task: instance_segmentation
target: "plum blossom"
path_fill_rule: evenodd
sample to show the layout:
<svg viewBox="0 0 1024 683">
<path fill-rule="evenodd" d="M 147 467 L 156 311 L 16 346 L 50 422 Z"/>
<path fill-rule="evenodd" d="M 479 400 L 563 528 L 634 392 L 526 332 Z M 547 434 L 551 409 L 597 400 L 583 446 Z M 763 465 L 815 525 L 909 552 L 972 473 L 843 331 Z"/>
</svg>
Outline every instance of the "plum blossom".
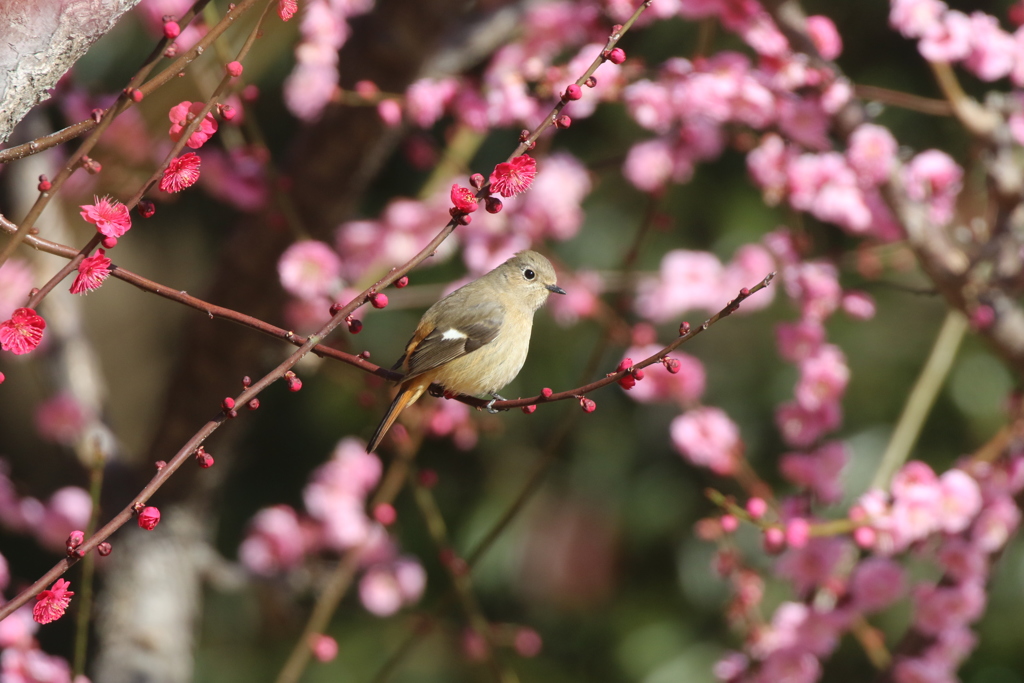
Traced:
<svg viewBox="0 0 1024 683">
<path fill-rule="evenodd" d="M 849 585 L 849 589 L 853 604 L 859 610 L 870 613 L 884 609 L 905 595 L 907 588 L 907 580 L 903 567 L 891 559 L 883 557 L 868 557 L 859 563 L 851 574 Z"/>
<path fill-rule="evenodd" d="M 78 294 L 87 293 L 100 287 L 105 280 L 110 274 L 111 260 L 105 256 L 105 250 L 101 248 L 94 254 L 83 259 L 78 266 L 78 273 L 70 288 L 71 294 Z"/>
<path fill-rule="evenodd" d="M 359 583 L 359 591 L 360 599 L 366 609 L 377 616 L 384 617 L 396 613 L 402 606 L 414 604 L 420 599 L 426 584 L 426 573 L 418 561 L 410 557 L 404 557 L 385 564 L 376 564 L 367 569 Z"/>
<path fill-rule="evenodd" d="M 918 45 L 919 51 L 924 58 L 933 62 L 957 62 L 967 57 L 970 53 L 972 45 L 972 32 L 973 28 L 971 20 L 968 16 L 956 10 L 951 10 L 944 13 L 938 22 L 933 24 L 927 29 Z"/>
<path fill-rule="evenodd" d="M 644 317 L 657 322 L 663 322 L 687 311 L 697 309 L 710 310 L 723 305 L 727 300 L 723 295 L 721 283 L 724 275 L 724 269 L 720 260 L 712 253 L 683 250 L 673 250 L 666 253 L 662 259 L 658 278 L 641 282 L 636 305 L 638 312 Z"/>
<path fill-rule="evenodd" d="M 304 299 L 313 299 L 317 297 L 334 293 L 341 286 L 340 273 L 342 268 L 340 259 L 335 251 L 327 244 L 316 240 L 303 240 L 290 245 L 282 254 L 278 262 L 278 272 L 283 288 L 291 294 Z"/>
<path fill-rule="evenodd" d="M 823 344 L 812 354 L 799 361 L 800 378 L 795 389 L 795 396 L 798 404 L 809 411 L 815 411 L 825 404 L 838 401 L 844 393 L 849 379 L 849 369 L 846 364 L 845 356 L 839 347 L 831 344 Z"/>
<path fill-rule="evenodd" d="M 69 604 L 74 592 L 67 590 L 71 583 L 63 579 L 58 579 L 51 587 L 39 593 L 36 597 L 37 601 L 33 609 L 33 617 L 36 622 L 42 624 L 47 624 L 58 619 L 63 616 Z"/>
<path fill-rule="evenodd" d="M 850 457 L 847 447 L 841 442 L 832 441 L 824 444 L 810 454 L 790 453 L 783 456 L 780 466 L 782 474 L 795 483 L 810 489 L 823 503 L 836 503 L 842 498 L 842 483 L 840 476 Z"/>
<path fill-rule="evenodd" d="M 124 235 L 131 227 L 131 220 L 127 207 L 107 196 L 101 199 L 94 196 L 94 205 L 81 205 L 80 215 L 89 223 L 95 225 L 98 232 L 106 237 L 118 238 Z"/>
<path fill-rule="evenodd" d="M 716 407 L 701 407 L 690 410 L 674 419 L 670 427 L 671 438 L 677 450 L 694 465 L 707 467 L 717 474 L 727 476 L 734 473 L 742 445 L 738 428 L 725 412 Z"/>
<path fill-rule="evenodd" d="M 846 155 L 849 164 L 863 182 L 877 185 L 887 180 L 895 164 L 898 145 L 889 129 L 875 124 L 865 123 L 857 127 L 851 135 Z"/>
<path fill-rule="evenodd" d="M 292 508 L 286 505 L 276 505 L 259 511 L 251 521 L 248 533 L 239 549 L 239 558 L 250 571 L 262 575 L 269 575 L 298 566 L 304 556 L 306 548 L 306 536 L 298 516 Z"/>
<path fill-rule="evenodd" d="M 169 137 L 177 143 L 184 131 L 198 116 L 206 106 L 203 102 L 182 101 L 169 110 L 168 117 L 172 124 L 169 130 Z M 191 134 L 186 143 L 189 148 L 196 149 L 202 147 L 218 129 L 218 124 L 211 111 L 207 112 L 196 130 Z"/>
<path fill-rule="evenodd" d="M 0 323 L 0 348 L 16 355 L 21 355 L 29 353 L 39 346 L 43 338 L 43 331 L 46 326 L 46 321 L 32 309 L 23 307 L 14 310 L 10 318 Z"/>
</svg>

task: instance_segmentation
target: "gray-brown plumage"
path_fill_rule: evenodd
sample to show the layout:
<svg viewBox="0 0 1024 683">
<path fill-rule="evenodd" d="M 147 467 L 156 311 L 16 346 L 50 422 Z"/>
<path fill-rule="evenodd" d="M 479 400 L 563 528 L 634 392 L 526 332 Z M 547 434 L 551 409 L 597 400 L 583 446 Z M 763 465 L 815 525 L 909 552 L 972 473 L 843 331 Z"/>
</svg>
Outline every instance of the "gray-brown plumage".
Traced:
<svg viewBox="0 0 1024 683">
<path fill-rule="evenodd" d="M 523 251 L 488 273 L 453 292 L 430 307 L 424 314 L 403 355 L 394 366 L 406 372 L 398 393 L 370 441 L 367 450 L 373 451 L 402 410 L 416 401 L 433 382 L 441 385 L 446 391 L 469 395 L 494 395 L 519 373 L 526 359 L 535 311 L 546 301 L 550 293 L 565 293 L 556 283 L 554 268 L 544 256 L 532 251 Z"/>
</svg>

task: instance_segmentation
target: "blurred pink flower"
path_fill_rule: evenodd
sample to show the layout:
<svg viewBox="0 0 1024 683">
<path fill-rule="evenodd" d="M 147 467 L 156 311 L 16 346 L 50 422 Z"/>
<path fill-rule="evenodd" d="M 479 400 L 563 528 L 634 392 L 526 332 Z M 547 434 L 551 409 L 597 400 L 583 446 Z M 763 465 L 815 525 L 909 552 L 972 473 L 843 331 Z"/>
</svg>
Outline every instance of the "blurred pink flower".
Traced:
<svg viewBox="0 0 1024 683">
<path fill-rule="evenodd" d="M 865 123 L 857 127 L 850 136 L 846 156 L 850 166 L 857 173 L 860 180 L 865 183 L 876 185 L 886 181 L 895 164 L 898 144 L 889 129 L 875 124 Z"/>
<path fill-rule="evenodd" d="M 690 406 L 700 399 L 704 392 L 706 380 L 703 364 L 694 357 L 675 350 L 670 357 L 679 362 L 679 372 L 671 373 L 661 362 L 644 368 L 645 376 L 642 381 L 638 381 L 628 395 L 633 399 L 641 403 L 668 401 L 674 401 L 684 408 Z M 626 350 L 625 356 L 639 360 L 652 356 L 663 348 L 658 344 L 650 344 L 643 346 L 633 346 Z"/>
<path fill-rule="evenodd" d="M 0 622 L 0 649 L 4 650 L 11 649 L 19 649 L 23 650 L 30 649 L 34 643 L 34 636 L 40 625 L 32 618 L 32 605 L 26 604 Z"/>
<path fill-rule="evenodd" d="M 822 57 L 828 60 L 834 60 L 841 54 L 843 46 L 841 37 L 838 32 L 834 23 L 830 18 L 820 15 L 807 16 L 806 23 L 807 31 L 812 41 Z"/>
<path fill-rule="evenodd" d="M 903 36 L 909 38 L 919 38 L 938 28 L 942 17 L 947 9 L 946 3 L 939 0 L 892 0 L 889 21 L 891 26 L 900 31 Z"/>
<path fill-rule="evenodd" d="M 713 310 L 724 305 L 729 297 L 723 294 L 722 288 L 724 269 L 718 258 L 711 253 L 685 250 L 671 250 L 663 256 L 658 277 L 641 282 L 636 304 L 637 311 L 644 317 L 656 322 L 663 322 L 683 313 L 694 309 Z"/>
<path fill-rule="evenodd" d="M 963 531 L 972 523 L 982 508 L 982 498 L 980 489 L 975 479 L 962 470 L 958 469 L 950 469 L 941 475 L 939 481 L 942 493 L 942 501 L 941 516 L 939 522 L 943 531 L 953 534 Z"/>
<path fill-rule="evenodd" d="M 966 15 L 956 10 L 951 10 L 944 13 L 938 22 L 934 23 L 927 29 L 918 45 L 919 51 L 924 58 L 933 62 L 956 62 L 965 58 L 970 54 L 972 25 L 970 18 Z"/>
<path fill-rule="evenodd" d="M 600 301 L 599 297 L 602 291 L 602 278 L 597 272 L 583 270 L 576 272 L 570 276 L 559 276 L 560 285 L 568 292 L 565 296 L 549 297 L 548 305 L 555 319 L 560 325 L 569 326 L 576 324 L 579 320 L 595 317 L 600 309 Z"/>
<path fill-rule="evenodd" d="M 296 512 L 288 505 L 277 505 L 260 510 L 252 519 L 246 536 L 239 548 L 239 560 L 252 572 L 262 575 L 269 575 L 297 567 L 302 560 L 306 549 L 305 533 Z"/>
<path fill-rule="evenodd" d="M 947 630 L 968 625 L 978 619 L 983 613 L 987 598 L 983 583 L 978 581 L 969 581 L 951 586 L 919 586 L 914 592 L 914 627 L 922 633 L 935 636 Z"/>
<path fill-rule="evenodd" d="M 795 388 L 795 398 L 802 407 L 811 412 L 818 410 L 821 406 L 841 400 L 849 380 L 850 373 L 843 352 L 838 346 L 831 344 L 823 344 L 813 353 L 799 361 L 800 377 Z"/>
<path fill-rule="evenodd" d="M 850 457 L 846 444 L 836 441 L 831 441 L 824 444 L 810 454 L 792 453 L 784 454 L 779 468 L 784 476 L 795 483 L 808 488 L 825 504 L 837 503 L 842 498 L 842 482 L 840 476 Z"/>
<path fill-rule="evenodd" d="M 12 312 L 26 301 L 34 283 L 34 278 L 31 266 L 24 260 L 17 258 L 12 258 L 0 265 L 0 320 L 5 320 L 11 317 Z"/>
<path fill-rule="evenodd" d="M 776 327 L 776 340 L 780 357 L 788 362 L 796 363 L 814 354 L 824 342 L 825 336 L 824 328 L 819 320 L 812 319 L 789 323 L 779 323 Z"/>
<path fill-rule="evenodd" d="M 422 78 L 412 83 L 406 91 L 406 110 L 413 123 L 423 128 L 429 128 L 442 116 L 446 107 L 454 97 L 458 88 L 458 82 L 453 78 L 436 79 L 432 78 Z"/>
<path fill-rule="evenodd" d="M 975 544 L 984 551 L 991 553 L 1002 549 L 1020 524 L 1021 513 L 1013 499 L 1006 495 L 1002 495 L 986 503 L 973 526 L 971 537 Z"/>
<path fill-rule="evenodd" d="M 78 441 L 90 417 L 86 409 L 71 395 L 67 393 L 59 393 L 44 401 L 37 406 L 34 415 L 34 421 L 37 432 L 44 439 L 51 442 L 67 446 L 74 446 Z"/>
<path fill-rule="evenodd" d="M 901 565 L 886 557 L 868 557 L 857 564 L 850 577 L 849 590 L 854 608 L 865 613 L 877 612 L 884 609 L 905 595 L 907 588 L 906 572 Z"/>
<path fill-rule="evenodd" d="M 775 416 L 776 424 L 786 444 L 798 448 L 805 448 L 811 445 L 827 433 L 835 429 L 841 424 L 842 416 L 841 406 L 837 403 L 826 403 L 821 405 L 819 409 L 810 412 L 795 402 L 782 404 L 776 411 Z"/>
<path fill-rule="evenodd" d="M 674 419 L 670 427 L 671 438 L 676 449 L 694 465 L 707 467 L 717 474 L 727 476 L 734 473 L 742 446 L 738 427 L 723 410 L 713 407 L 701 407 L 690 410 Z"/>
<path fill-rule="evenodd" d="M 780 556 L 775 564 L 775 574 L 790 581 L 799 595 L 806 595 L 810 591 L 823 585 L 839 568 L 842 561 L 850 559 L 854 550 L 852 545 L 848 540 L 838 537 L 818 537 L 810 539 L 804 547 L 797 549 L 789 549 Z"/>
<path fill-rule="evenodd" d="M 290 245 L 282 254 L 278 262 L 278 271 L 282 287 L 289 293 L 302 299 L 310 299 L 333 294 L 341 285 L 340 275 L 341 269 L 341 261 L 336 252 L 326 243 L 315 240 L 303 240 Z"/>
<path fill-rule="evenodd" d="M 361 601 L 367 610 L 379 617 L 389 616 L 397 612 L 402 606 L 413 604 L 419 601 L 426 584 L 426 575 L 421 565 L 412 558 L 401 558 L 390 564 L 380 564 L 372 566 L 365 572 L 359 583 L 359 593 Z"/>
<path fill-rule="evenodd" d="M 966 68 L 985 81 L 995 81 L 1008 75 L 1021 57 L 1014 37 L 1002 29 L 997 18 L 983 12 L 975 11 L 970 16 L 971 38 L 971 50 L 964 63 Z"/>
<path fill-rule="evenodd" d="M 838 281 L 838 271 L 834 265 L 818 261 L 804 261 L 786 269 L 783 274 L 783 282 L 785 290 L 789 296 L 798 302 L 805 319 L 822 321 L 836 311 L 841 301 L 842 291 Z"/>
</svg>

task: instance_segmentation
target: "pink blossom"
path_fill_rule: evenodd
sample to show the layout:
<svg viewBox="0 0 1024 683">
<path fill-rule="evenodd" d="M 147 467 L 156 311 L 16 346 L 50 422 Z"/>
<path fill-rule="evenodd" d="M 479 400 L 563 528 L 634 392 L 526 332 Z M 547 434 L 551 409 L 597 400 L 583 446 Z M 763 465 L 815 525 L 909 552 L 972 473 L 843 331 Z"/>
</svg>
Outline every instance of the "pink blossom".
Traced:
<svg viewBox="0 0 1024 683">
<path fill-rule="evenodd" d="M 813 353 L 799 362 L 800 377 L 795 388 L 795 398 L 802 407 L 812 412 L 824 405 L 838 401 L 842 398 L 849 380 L 849 369 L 844 355 L 839 347 L 831 344 L 824 344 Z"/>
<path fill-rule="evenodd" d="M 987 552 L 992 553 L 1002 549 L 1020 524 L 1021 516 L 1020 510 L 1009 496 L 1002 495 L 986 503 L 973 526 L 971 537 L 975 544 L 981 549 Z"/>
<path fill-rule="evenodd" d="M 237 147 L 226 153 L 218 149 L 210 148 L 204 151 L 203 160 L 205 171 L 200 177 L 200 184 L 208 194 L 244 212 L 251 213 L 262 209 L 266 204 L 269 193 L 265 169 L 267 160 L 264 154 L 256 147 Z"/>
<path fill-rule="evenodd" d="M 18 308 L 12 313 L 11 318 L 0 323 L 0 348 L 16 355 L 21 355 L 29 353 L 39 346 L 43 338 L 43 331 L 46 326 L 45 320 L 32 309 L 28 308 Z"/>
<path fill-rule="evenodd" d="M 73 294 L 87 293 L 100 287 L 110 273 L 111 260 L 105 256 L 105 251 L 101 248 L 94 254 L 83 259 L 78 266 L 78 273 L 69 290 Z"/>
<path fill-rule="evenodd" d="M 936 642 L 925 653 L 926 658 L 933 662 L 947 666 L 952 673 L 970 655 L 977 645 L 978 637 L 966 626 L 952 628 L 944 631 L 939 635 Z"/>
<path fill-rule="evenodd" d="M 180 139 L 183 132 L 197 117 L 205 107 L 204 102 L 195 102 L 183 101 L 169 110 L 168 117 L 172 124 L 169 130 L 170 138 L 176 142 Z M 197 149 L 203 146 L 218 129 L 218 124 L 211 112 L 207 112 L 199 125 L 189 138 L 185 145 L 193 149 Z"/>
<path fill-rule="evenodd" d="M 892 0 L 889 21 L 891 26 L 900 31 L 903 36 L 909 38 L 919 38 L 932 31 L 938 29 L 942 17 L 948 9 L 946 3 L 939 0 Z"/>
<path fill-rule="evenodd" d="M 17 649 L 28 650 L 34 645 L 34 634 L 38 631 L 39 625 L 32 617 L 32 606 L 26 604 L 12 613 L 6 618 L 0 621 L 0 650 Z"/>
<path fill-rule="evenodd" d="M 940 525 L 945 532 L 953 534 L 961 532 L 969 526 L 981 509 L 982 505 L 981 491 L 976 481 L 963 470 L 951 469 L 944 473 L 940 478 L 940 485 L 942 492 L 942 505 Z"/>
<path fill-rule="evenodd" d="M 305 299 L 310 299 L 334 293 L 341 285 L 340 275 L 341 269 L 341 262 L 336 252 L 326 243 L 315 240 L 303 240 L 290 245 L 282 254 L 278 262 L 278 272 L 282 286 L 290 294 Z"/>
<path fill-rule="evenodd" d="M 279 0 L 278 5 L 277 12 L 282 21 L 288 21 L 297 13 L 298 9 L 297 0 Z"/>
<path fill-rule="evenodd" d="M 799 647 L 795 647 L 775 651 L 762 662 L 757 681 L 766 683 L 774 681 L 786 681 L 786 683 L 815 683 L 821 678 L 821 665 L 819 661 L 814 655 Z"/>
<path fill-rule="evenodd" d="M 312 634 L 310 641 L 310 647 L 314 657 L 321 662 L 328 662 L 332 661 L 336 658 L 339 649 L 337 641 L 332 637 L 322 634 Z"/>
<path fill-rule="evenodd" d="M 588 170 L 579 160 L 567 153 L 559 152 L 546 157 L 543 173 L 537 176 L 528 193 L 510 205 L 507 214 L 513 233 L 528 235 L 538 241 L 545 239 L 566 240 L 576 236 L 585 217 L 580 205 L 591 191 L 592 185 Z"/>
<path fill-rule="evenodd" d="M 362 543 L 371 532 L 373 526 L 364 509 L 366 495 L 376 486 L 381 474 L 381 464 L 377 456 L 365 453 L 365 445 L 352 437 L 340 440 L 331 459 L 315 471 L 303 494 L 304 501 L 309 514 L 323 525 L 324 543 L 333 549 L 345 549 Z"/>
<path fill-rule="evenodd" d="M 337 68 L 334 64 L 312 63 L 298 61 L 292 73 L 286 78 L 283 88 L 284 101 L 289 111 L 298 118 L 305 121 L 311 121 L 317 118 L 331 100 L 337 88 L 338 74 Z M 401 122 L 401 107 L 395 100 L 387 99 L 378 103 L 378 112 L 388 125 L 396 125 Z M 311 9 L 320 5 L 311 3 L 307 6 Z M 385 117 L 384 110 L 388 110 L 389 116 Z M 397 121 L 391 121 L 392 115 Z"/>
<path fill-rule="evenodd" d="M 831 264 L 818 261 L 806 261 L 786 269 L 783 274 L 783 284 L 788 295 L 799 303 L 805 319 L 823 321 L 837 309 L 841 301 L 842 291 L 838 281 L 838 270 Z"/>
<path fill-rule="evenodd" d="M 844 176 L 825 183 L 821 186 L 810 210 L 817 218 L 840 226 L 855 234 L 863 234 L 871 228 L 872 215 L 863 192 L 850 176 Z"/>
<path fill-rule="evenodd" d="M 802 448 L 810 446 L 828 432 L 838 427 L 841 422 L 842 416 L 840 405 L 833 403 L 823 404 L 818 410 L 808 411 L 797 403 L 793 402 L 784 404 L 777 409 L 775 415 L 776 423 L 785 443 L 793 447 Z"/>
<path fill-rule="evenodd" d="M 455 95 L 458 87 L 457 81 L 452 78 L 435 79 L 431 78 L 424 78 L 416 81 L 409 86 L 406 92 L 406 109 L 410 118 L 414 123 L 422 128 L 429 128 L 442 116 L 445 108 Z"/>
<path fill-rule="evenodd" d="M 1015 39 L 999 26 L 999 22 L 995 17 L 980 11 L 975 11 L 970 15 L 971 37 L 971 51 L 964 63 L 966 68 L 985 81 L 995 81 L 1008 75 L 1014 67 L 1019 55 Z"/>
<path fill-rule="evenodd" d="M 663 84 L 654 82 L 647 79 L 641 79 L 627 86 L 623 93 L 623 99 L 630 114 L 640 126 L 660 134 L 667 133 L 675 119 L 675 111 L 672 105 L 669 92 Z"/>
<path fill-rule="evenodd" d="M 815 354 L 820 346 L 824 343 L 825 331 L 821 323 L 813 318 L 792 323 L 779 323 L 776 327 L 776 340 L 780 356 L 785 360 L 792 363 L 796 363 Z"/>
<path fill-rule="evenodd" d="M 835 115 L 852 99 L 855 93 L 853 88 L 849 80 L 841 77 L 834 80 L 825 88 L 820 97 L 820 103 L 823 111 L 830 115 Z"/>
<path fill-rule="evenodd" d="M 63 616 L 69 604 L 74 592 L 67 590 L 71 583 L 63 579 L 58 579 L 50 588 L 41 592 L 36 597 L 37 601 L 33 609 L 33 619 L 40 624 L 47 624 L 58 619 Z"/>
<path fill-rule="evenodd" d="M 559 282 L 565 281 L 563 287 L 569 293 L 564 296 L 554 297 L 549 300 L 548 305 L 556 321 L 563 326 L 570 326 L 576 324 L 579 320 L 595 317 L 601 309 L 600 295 L 603 288 L 602 276 L 593 271 L 578 271 L 572 276 L 567 277 L 560 275 Z"/>
<path fill-rule="evenodd" d="M 628 394 L 631 398 L 641 403 L 668 401 L 674 401 L 683 407 L 693 405 L 703 394 L 706 380 L 703 365 L 699 360 L 687 354 L 677 351 L 672 353 L 671 357 L 679 362 L 679 371 L 673 375 L 661 362 L 644 368 L 645 378 L 636 384 Z M 633 346 L 626 350 L 626 356 L 637 359 L 644 359 L 657 353 L 662 347 L 656 343 L 642 346 Z"/>
<path fill-rule="evenodd" d="M 623 165 L 623 175 L 628 180 L 639 190 L 650 193 L 656 192 L 665 187 L 676 174 L 676 160 L 673 147 L 665 139 L 657 138 L 635 144 L 630 148 Z M 684 172 L 682 179 L 688 178 L 690 173 Z"/>
<path fill-rule="evenodd" d="M 59 656 L 47 654 L 36 646 L 25 649 L 15 648 L 5 649 L 0 655 L 0 679 L 7 683 L 71 683 L 71 669 L 67 661 Z"/>
<path fill-rule="evenodd" d="M 29 293 L 33 286 L 34 276 L 31 268 L 26 261 L 16 258 L 10 258 L 0 266 L 0 320 L 9 318 L 15 309 L 27 299 Z"/>
<path fill-rule="evenodd" d="M 525 154 L 514 158 L 507 162 L 499 163 L 492 172 L 489 180 L 492 191 L 506 198 L 514 196 L 526 191 L 533 182 L 537 172 L 537 163 L 530 155 Z"/>
<path fill-rule="evenodd" d="M 767 659 L 780 652 L 804 651 L 816 656 L 826 656 L 834 650 L 838 643 L 839 630 L 844 628 L 842 616 L 837 612 L 823 612 L 798 602 L 783 602 L 778 607 L 772 617 L 770 626 L 762 632 L 751 648 L 754 654 Z M 780 679 L 764 679 L 764 683 Z"/>
<path fill-rule="evenodd" d="M 170 161 L 164 172 L 159 184 L 160 191 L 171 193 L 176 193 L 193 185 L 200 177 L 199 167 L 201 162 L 201 158 L 192 151 Z"/>
<path fill-rule="evenodd" d="M 457 184 L 453 184 L 450 193 L 450 197 L 455 210 L 466 214 L 471 213 L 476 211 L 479 205 L 478 200 L 473 191 L 469 188 L 463 187 Z"/>
<path fill-rule="evenodd" d="M 742 675 L 746 672 L 750 665 L 749 658 L 745 655 L 739 652 L 733 651 L 729 651 L 718 660 L 712 668 L 712 672 L 716 679 L 725 683 L 733 681 L 738 681 Z"/>
<path fill-rule="evenodd" d="M 946 630 L 968 625 L 978 619 L 985 609 L 986 595 L 983 582 L 978 581 L 969 581 L 957 585 L 949 586 L 920 586 L 914 592 L 914 627 L 923 634 L 936 636 Z"/>
<path fill-rule="evenodd" d="M 895 164 L 898 145 L 889 129 L 875 124 L 865 123 L 857 127 L 851 135 L 846 155 L 848 161 L 862 182 L 874 185 L 880 184 L 887 180 Z"/>
<path fill-rule="evenodd" d="M 295 511 L 287 505 L 276 505 L 259 511 L 253 518 L 247 535 L 239 548 L 239 559 L 250 571 L 262 575 L 269 575 L 298 566 L 303 558 L 306 546 L 305 534 Z"/>
<path fill-rule="evenodd" d="M 638 312 L 643 316 L 656 322 L 669 320 L 678 315 L 694 309 L 713 310 L 725 304 L 728 299 L 722 294 L 723 266 L 716 256 L 707 252 L 673 250 L 666 253 L 662 259 L 658 279 L 641 282 L 636 305 Z"/>
<path fill-rule="evenodd" d="M 884 609 L 904 596 L 908 587 L 905 572 L 902 566 L 890 559 L 882 557 L 868 557 L 857 565 L 850 578 L 849 589 L 853 605 L 856 609 L 866 613 L 876 612 Z"/>
<path fill-rule="evenodd" d="M 830 117 L 824 112 L 819 101 L 812 99 L 794 96 L 787 98 L 780 98 L 778 105 L 778 124 L 780 132 L 785 136 L 809 149 L 816 150 L 828 149 L 830 145 L 828 134 L 830 123 Z"/>
<path fill-rule="evenodd" d="M 789 453 L 783 456 L 780 466 L 782 474 L 795 483 L 809 489 L 824 503 L 836 503 L 842 498 L 842 483 L 840 476 L 849 459 L 848 449 L 842 442 L 832 441 L 824 444 L 811 454 Z"/>
<path fill-rule="evenodd" d="M 760 144 L 747 154 L 747 169 L 756 184 L 763 190 L 766 202 L 770 205 L 776 204 L 783 198 L 788 180 L 787 170 L 792 153 L 782 138 L 773 132 L 762 137 Z"/>
<path fill-rule="evenodd" d="M 946 663 L 929 658 L 905 657 L 900 657 L 893 666 L 893 680 L 897 683 L 958 683 L 959 679 Z"/>
<path fill-rule="evenodd" d="M 819 15 L 807 16 L 806 26 L 809 36 L 823 58 L 829 60 L 834 60 L 841 54 L 843 46 L 841 38 L 832 20 L 825 16 Z"/>
<path fill-rule="evenodd" d="M 965 58 L 970 54 L 972 43 L 971 39 L 972 23 L 968 16 L 956 10 L 950 10 L 943 14 L 939 22 L 933 24 L 927 29 L 918 45 L 919 51 L 924 58 L 933 62 L 956 62 Z"/>
<path fill-rule="evenodd" d="M 359 588 L 360 599 L 366 609 L 377 616 L 389 616 L 395 613 L 404 605 L 412 604 L 418 601 L 425 587 L 426 575 L 421 565 L 415 560 L 408 558 L 402 558 L 391 564 L 378 564 L 369 568 L 360 581 Z"/>
<path fill-rule="evenodd" d="M 677 450 L 694 465 L 707 467 L 717 474 L 727 476 L 733 473 L 742 448 L 738 427 L 722 409 L 712 407 L 703 407 L 690 410 L 674 419 L 670 428 L 671 437 Z"/>
<path fill-rule="evenodd" d="M 470 407 L 460 402 L 446 400 L 433 402 L 425 419 L 428 432 L 431 436 L 440 437 L 450 436 L 456 447 L 464 451 L 471 450 L 476 444 L 478 440 L 478 432 L 471 415 Z"/>
<path fill-rule="evenodd" d="M 957 582 L 976 581 L 985 581 L 988 569 L 988 559 L 985 551 L 969 541 L 959 536 L 951 536 L 943 538 L 937 553 L 937 559 L 944 572 Z"/>
<path fill-rule="evenodd" d="M 853 549 L 849 541 L 836 537 L 811 538 L 802 548 L 791 548 L 778 558 L 775 565 L 777 575 L 790 581 L 799 595 L 805 595 L 815 588 L 823 585 L 839 568 L 842 561 L 849 558 Z"/>
<path fill-rule="evenodd" d="M 131 219 L 127 207 L 107 196 L 102 199 L 94 197 L 94 205 L 82 205 L 80 214 L 87 222 L 95 225 L 98 232 L 107 237 L 120 238 L 131 228 Z"/>
<path fill-rule="evenodd" d="M 80 404 L 71 394 L 62 392 L 53 396 L 38 405 L 34 413 L 34 422 L 37 433 L 44 439 L 51 442 L 67 446 L 74 446 L 81 437 L 86 426 L 91 417 L 85 407 Z"/>
<path fill-rule="evenodd" d="M 869 320 L 874 317 L 876 310 L 874 299 L 867 293 L 860 291 L 852 291 L 844 293 L 841 303 L 843 311 L 850 317 L 856 320 Z"/>
</svg>

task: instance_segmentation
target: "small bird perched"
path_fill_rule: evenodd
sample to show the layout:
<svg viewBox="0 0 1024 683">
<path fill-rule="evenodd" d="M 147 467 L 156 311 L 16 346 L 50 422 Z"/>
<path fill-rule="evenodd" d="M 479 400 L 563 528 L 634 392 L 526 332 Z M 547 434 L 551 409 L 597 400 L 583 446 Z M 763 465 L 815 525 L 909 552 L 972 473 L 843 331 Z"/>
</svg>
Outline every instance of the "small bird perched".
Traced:
<svg viewBox="0 0 1024 683">
<path fill-rule="evenodd" d="M 496 393 L 515 378 L 524 364 L 527 355 L 535 311 L 543 305 L 551 292 L 565 294 L 564 290 L 557 286 L 554 268 L 545 257 L 535 251 L 522 251 L 498 267 L 441 299 L 424 313 L 403 355 L 392 368 L 405 370 L 398 393 L 371 439 L 366 452 L 372 452 L 402 411 L 417 400 L 432 383 L 440 384 L 446 391 L 474 396 L 488 394 L 498 401 L 502 398 Z"/>
</svg>

